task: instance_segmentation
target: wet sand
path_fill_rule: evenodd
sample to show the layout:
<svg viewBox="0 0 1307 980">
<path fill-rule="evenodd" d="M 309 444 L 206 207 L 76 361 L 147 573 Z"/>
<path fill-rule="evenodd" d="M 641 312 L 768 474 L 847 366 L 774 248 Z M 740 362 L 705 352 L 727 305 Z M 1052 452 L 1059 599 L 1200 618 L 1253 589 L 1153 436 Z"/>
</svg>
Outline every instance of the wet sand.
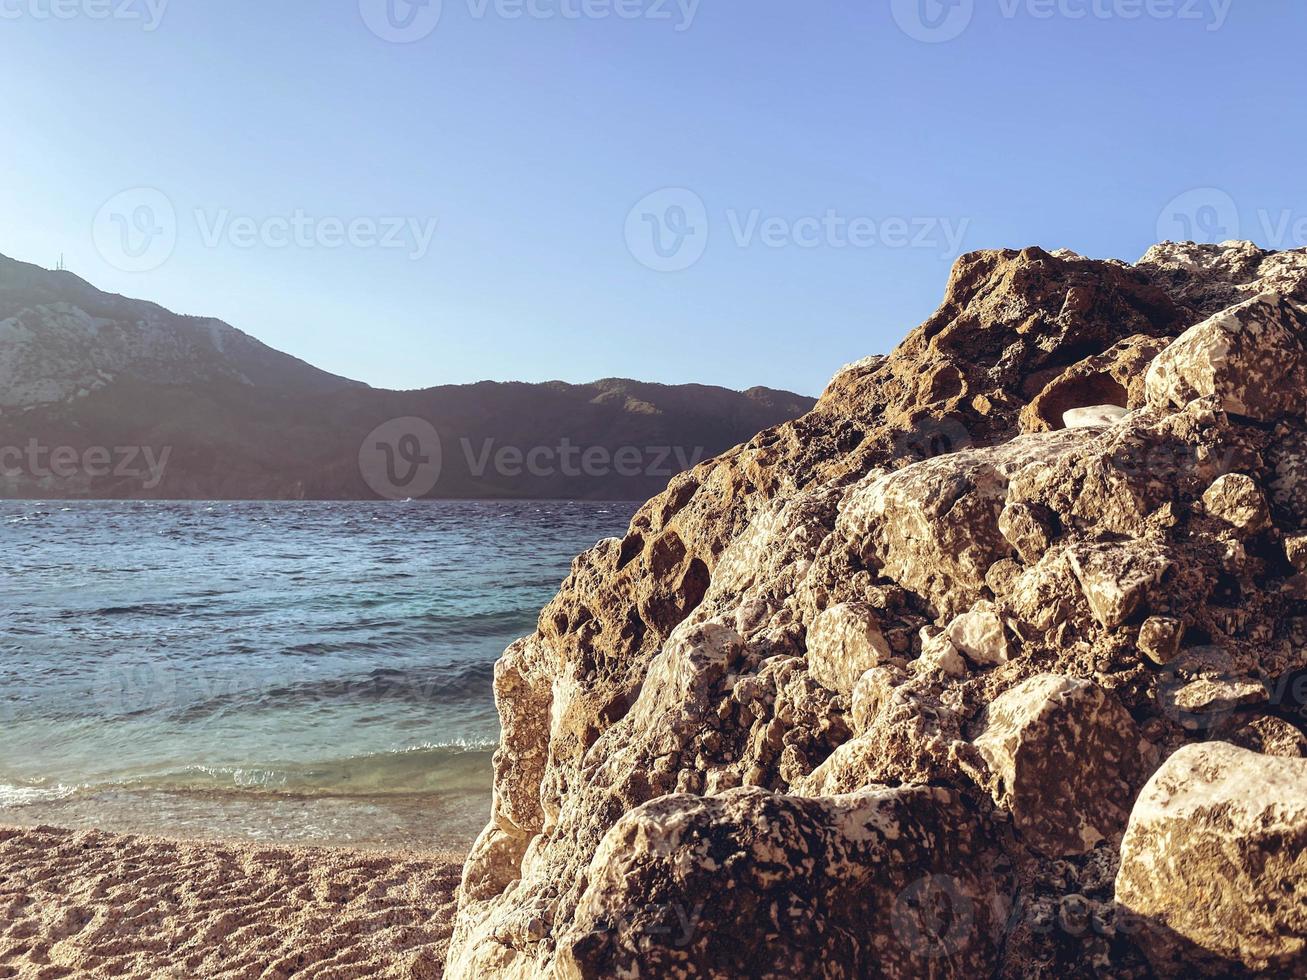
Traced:
<svg viewBox="0 0 1307 980">
<path fill-rule="evenodd" d="M 372 852 L 325 848 L 275 848 L 246 843 L 186 841 L 41 827 L 0 829 L 0 978 L 47 980 L 66 977 L 165 978 L 432 978 L 440 977 L 452 922 L 462 859 L 459 853 Z"/>
</svg>

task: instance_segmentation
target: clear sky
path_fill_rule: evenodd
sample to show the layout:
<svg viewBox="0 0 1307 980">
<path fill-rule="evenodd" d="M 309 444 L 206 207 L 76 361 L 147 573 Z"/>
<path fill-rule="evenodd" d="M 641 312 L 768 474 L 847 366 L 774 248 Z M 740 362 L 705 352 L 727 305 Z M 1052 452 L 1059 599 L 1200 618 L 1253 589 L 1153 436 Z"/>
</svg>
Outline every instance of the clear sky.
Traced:
<svg viewBox="0 0 1307 980">
<path fill-rule="evenodd" d="M 506 0 L 278 0 L 0 0 L 0 253 L 52 267 L 63 252 L 68 267 L 102 288 L 156 300 L 180 312 L 213 315 L 324 368 L 387 388 L 487 380 L 588 380 L 609 376 L 819 391 L 841 363 L 890 348 L 936 306 L 958 250 L 1035 244 L 1133 260 L 1157 237 L 1247 238 L 1282 247 L 1307 245 L 1306 5 L 1295 0 Z"/>
</svg>

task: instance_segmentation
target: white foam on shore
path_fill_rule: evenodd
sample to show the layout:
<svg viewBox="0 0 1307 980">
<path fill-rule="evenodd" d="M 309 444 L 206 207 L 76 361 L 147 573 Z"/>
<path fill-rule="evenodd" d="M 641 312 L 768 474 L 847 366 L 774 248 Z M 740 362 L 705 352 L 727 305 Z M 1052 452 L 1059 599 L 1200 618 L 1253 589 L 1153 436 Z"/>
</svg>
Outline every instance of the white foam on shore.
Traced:
<svg viewBox="0 0 1307 980">
<path fill-rule="evenodd" d="M 51 786 L 22 786 L 0 783 L 0 807 L 16 807 L 62 800 L 71 796 L 76 792 L 76 788 L 58 784 Z"/>
</svg>

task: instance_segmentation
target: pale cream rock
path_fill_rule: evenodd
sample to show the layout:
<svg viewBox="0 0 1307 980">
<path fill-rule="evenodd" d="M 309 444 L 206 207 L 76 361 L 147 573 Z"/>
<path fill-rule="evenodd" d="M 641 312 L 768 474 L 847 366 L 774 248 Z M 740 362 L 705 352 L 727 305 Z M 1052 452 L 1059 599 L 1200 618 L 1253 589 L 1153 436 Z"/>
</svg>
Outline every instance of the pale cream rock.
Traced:
<svg viewBox="0 0 1307 980">
<path fill-rule="evenodd" d="M 1157 972 L 1163 976 L 1228 975 L 1251 970 L 1265 976 L 1296 977 L 1307 975 L 1307 759 L 1261 755 L 1223 742 L 1208 742 L 1181 747 L 1152 777 L 1135 803 L 1121 850 L 1115 899 L 1141 921 L 1143 929 L 1134 934 Z"/>
<path fill-rule="evenodd" d="M 980 600 L 969 611 L 954 618 L 945 632 L 946 637 L 956 649 L 978 666 L 995 666 L 1008 660 L 1010 656 L 1010 644 L 998 608 L 992 601 Z"/>
<path fill-rule="evenodd" d="M 880 629 L 875 610 L 865 602 L 838 603 L 819 614 L 807 633 L 807 655 L 810 675 L 819 683 L 833 691 L 849 694 L 866 671 L 880 664 L 891 656 L 891 650 Z"/>
<path fill-rule="evenodd" d="M 920 673 L 928 673 L 937 672 L 949 677 L 961 677 L 966 675 L 967 667 L 957 648 L 946 634 L 941 633 L 932 637 L 927 637 L 923 631 L 920 656 L 911 664 L 912 669 Z"/>
<path fill-rule="evenodd" d="M 1066 428 L 1089 428 L 1110 426 L 1122 420 L 1128 414 L 1128 410 L 1122 406 L 1112 405 L 1098 405 L 1071 409 L 1063 413 L 1063 423 Z"/>
</svg>

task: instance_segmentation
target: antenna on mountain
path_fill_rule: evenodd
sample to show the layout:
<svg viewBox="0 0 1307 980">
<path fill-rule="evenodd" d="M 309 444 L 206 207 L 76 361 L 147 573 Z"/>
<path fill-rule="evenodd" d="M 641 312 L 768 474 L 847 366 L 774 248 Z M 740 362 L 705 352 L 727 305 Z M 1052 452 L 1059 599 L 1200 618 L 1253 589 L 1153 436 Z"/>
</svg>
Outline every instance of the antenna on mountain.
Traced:
<svg viewBox="0 0 1307 980">
<path fill-rule="evenodd" d="M 60 255 L 56 271 L 66 271 L 63 252 Z"/>
</svg>

